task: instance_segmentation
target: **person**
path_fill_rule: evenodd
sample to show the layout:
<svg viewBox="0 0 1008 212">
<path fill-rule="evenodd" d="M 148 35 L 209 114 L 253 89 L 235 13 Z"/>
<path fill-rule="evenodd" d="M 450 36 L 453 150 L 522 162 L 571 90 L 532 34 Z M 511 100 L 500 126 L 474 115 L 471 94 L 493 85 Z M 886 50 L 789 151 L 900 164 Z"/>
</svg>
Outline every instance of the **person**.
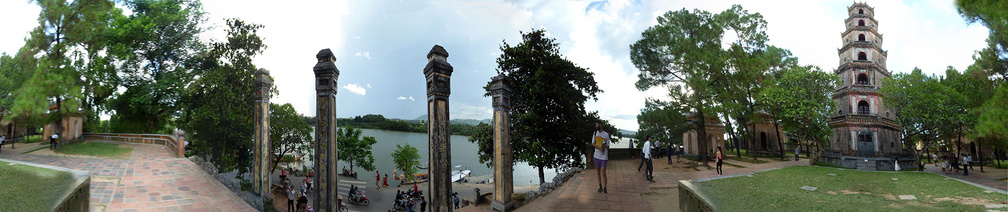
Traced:
<svg viewBox="0 0 1008 212">
<path fill-rule="evenodd" d="M 388 180 L 388 174 L 385 174 L 383 180 L 383 186 L 385 187 L 389 187 Z"/>
<path fill-rule="evenodd" d="M 966 176 L 968 175 L 969 169 L 967 168 L 969 161 L 967 156 L 965 155 L 967 154 L 963 154 L 962 159 L 962 165 L 963 175 Z"/>
<path fill-rule="evenodd" d="M 59 137 L 57 133 L 51 134 L 50 145 L 51 143 L 50 148 L 51 149 L 55 150 L 57 144 L 57 140 Z"/>
<path fill-rule="evenodd" d="M 425 212 L 426 207 L 427 205 L 427 201 L 426 203 L 425 199 L 421 194 L 420 199 L 419 207 L 420 211 L 421 212 Z"/>
<path fill-rule="evenodd" d="M 460 205 L 460 200 L 457 192 L 453 192 L 452 199 L 454 205 L 454 209 L 458 209 L 460 208 L 459 203 Z"/>
<path fill-rule="evenodd" d="M 953 169 L 954 174 L 958 175 L 959 173 L 959 161 L 958 157 L 953 154 L 951 157 L 950 164 L 952 171 Z"/>
<path fill-rule="evenodd" d="M 356 194 L 357 187 L 355 185 L 351 184 L 351 187 L 348 193 L 348 199 L 353 200 Z"/>
<path fill-rule="evenodd" d="M 310 177 L 306 177 L 305 180 L 306 185 L 307 183 L 307 190 L 312 190 L 312 179 L 311 181 Z"/>
<path fill-rule="evenodd" d="M 716 151 L 716 171 L 718 175 L 723 175 L 722 165 L 723 163 L 723 155 L 721 146 L 717 146 Z"/>
<path fill-rule="evenodd" d="M 412 191 L 413 189 L 413 194 L 419 193 L 418 192 L 418 188 L 415 182 L 413 185 Z"/>
<path fill-rule="evenodd" d="M 679 144 L 677 153 L 676 158 L 676 162 L 681 162 L 681 158 L 680 156 L 684 154 L 684 150 L 682 145 L 680 145 Z"/>
<path fill-rule="evenodd" d="M 939 166 L 938 155 L 937 157 L 936 153 L 932 153 L 931 157 L 933 162 L 936 168 L 937 167 Z"/>
<path fill-rule="evenodd" d="M 966 164 L 968 165 L 970 170 L 973 170 L 973 164 L 972 166 L 973 159 L 971 154 L 967 154 L 967 160 Z"/>
<path fill-rule="evenodd" d="M 379 171 L 376 171 L 376 189 L 380 189 L 381 187 L 381 175 Z"/>
<path fill-rule="evenodd" d="M 411 200 L 406 200 L 406 204 L 407 210 L 409 212 L 414 212 L 414 202 Z"/>
<path fill-rule="evenodd" d="M 0 135 L 0 152 L 2 152 L 2 147 L 3 143 L 5 140 L 5 135 Z"/>
<path fill-rule="evenodd" d="M 646 140 L 642 150 L 644 160 L 645 160 L 647 165 L 646 176 L 647 181 L 652 182 L 654 182 L 653 177 L 653 167 L 652 158 L 653 156 L 651 151 L 653 143 L 652 142 L 652 137 L 649 135 Z"/>
<path fill-rule="evenodd" d="M 948 174 L 949 172 L 948 168 L 948 164 L 947 157 L 943 155 L 941 158 L 941 162 L 942 173 L 944 174 Z"/>
<path fill-rule="evenodd" d="M 307 197 L 302 197 L 298 199 L 298 205 L 299 211 L 304 212 L 314 212 L 314 210 L 312 206 L 307 204 L 308 200 Z"/>
<path fill-rule="evenodd" d="M 799 159 L 799 157 L 800 151 L 798 147 L 796 147 L 795 150 L 795 161 L 798 161 Z"/>
<path fill-rule="evenodd" d="M 303 197 L 307 197 L 307 184 L 304 182 L 302 182 L 301 188 L 300 193 L 301 191 L 301 196 Z"/>
<path fill-rule="evenodd" d="M 667 158 L 667 164 L 672 164 L 673 146 L 673 145 L 671 142 L 666 145 L 666 154 L 669 155 L 665 158 Z"/>
<path fill-rule="evenodd" d="M 294 212 L 295 210 L 295 204 L 296 192 L 293 185 L 290 185 L 287 194 L 288 201 L 287 202 L 288 211 L 290 212 Z"/>
<path fill-rule="evenodd" d="M 593 139 L 590 143 L 595 148 L 594 152 L 593 161 L 596 168 L 598 178 L 599 182 L 599 187 L 597 192 L 607 193 L 607 186 L 606 163 L 608 159 L 607 155 L 609 147 L 610 141 L 609 134 L 603 130 L 600 122 L 596 122 L 596 132 L 594 132 Z"/>
<path fill-rule="evenodd" d="M 287 174 L 286 169 L 282 169 L 280 176 L 281 182 L 282 182 L 287 178 Z"/>
</svg>

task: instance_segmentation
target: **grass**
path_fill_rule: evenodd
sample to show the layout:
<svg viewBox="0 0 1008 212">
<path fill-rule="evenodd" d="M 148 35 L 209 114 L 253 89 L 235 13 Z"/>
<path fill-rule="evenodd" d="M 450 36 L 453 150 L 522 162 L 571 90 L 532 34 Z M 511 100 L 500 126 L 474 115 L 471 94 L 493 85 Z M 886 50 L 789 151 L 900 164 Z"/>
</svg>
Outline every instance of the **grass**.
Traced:
<svg viewBox="0 0 1008 212">
<path fill-rule="evenodd" d="M 116 144 L 99 142 L 80 142 L 63 146 L 63 147 L 56 150 L 56 152 L 67 154 L 85 155 L 102 157 L 121 158 L 128 157 L 132 150 L 132 148 L 120 146 Z"/>
<path fill-rule="evenodd" d="M 798 166 L 755 173 L 750 177 L 737 177 L 714 180 L 697 183 L 702 193 L 709 196 L 720 211 L 951 211 L 984 211 L 984 204 L 1000 204 L 1004 201 L 1008 201 L 1008 196 L 1000 193 L 985 193 L 983 189 L 931 173 L 923 172 L 869 172 L 821 167 Z M 898 195 L 914 195 L 917 200 L 900 200 Z M 814 191 L 801 189 L 802 186 L 817 187 Z"/>
<path fill-rule="evenodd" d="M 1008 168 L 1008 161 L 1004 160 L 994 160 L 992 164 L 987 167 L 989 167 L 1001 169 L 1005 169 Z"/>
<path fill-rule="evenodd" d="M 42 135 L 29 135 L 31 136 L 26 136 L 24 141 L 22 142 L 25 143 L 33 143 L 42 141 Z"/>
<path fill-rule="evenodd" d="M 834 165 L 830 164 L 821 161 L 817 161 L 819 162 L 816 162 L 816 166 L 828 167 L 832 168 L 849 169 L 854 169 L 856 168 L 851 168 L 839 166 Z"/>
<path fill-rule="evenodd" d="M 0 211 L 49 211 L 51 206 L 60 200 L 58 196 L 68 187 L 74 182 L 73 178 L 70 173 L 61 171 L 17 164 L 11 164 L 0 160 L 0 192 Z"/>
</svg>

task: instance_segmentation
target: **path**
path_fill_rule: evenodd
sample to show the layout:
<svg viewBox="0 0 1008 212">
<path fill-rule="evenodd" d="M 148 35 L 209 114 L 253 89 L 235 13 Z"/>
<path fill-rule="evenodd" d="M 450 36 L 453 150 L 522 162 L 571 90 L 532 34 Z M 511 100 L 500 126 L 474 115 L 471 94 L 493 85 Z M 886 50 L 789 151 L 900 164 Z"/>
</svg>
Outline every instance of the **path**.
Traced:
<svg viewBox="0 0 1008 212">
<path fill-rule="evenodd" d="M 129 159 L 111 159 L 75 158 L 21 153 L 47 146 L 36 144 L 18 144 L 17 149 L 3 148 L 0 158 L 57 166 L 91 172 L 91 211 L 107 211 L 111 212 L 126 211 L 256 211 L 217 180 L 203 171 L 195 164 L 188 159 L 174 157 L 171 152 L 158 145 L 110 142 L 133 148 L 133 151 Z"/>
<path fill-rule="evenodd" d="M 714 177 L 718 176 L 712 167 L 709 171 L 702 167 L 700 171 L 668 171 L 671 166 L 665 163 L 663 159 L 655 159 L 654 168 L 655 183 L 650 183 L 644 180 L 644 175 L 636 170 L 640 159 L 615 160 L 608 163 L 608 193 L 597 193 L 598 183 L 595 170 L 585 170 L 577 174 L 560 187 L 547 195 L 520 207 L 516 211 L 618 211 L 678 211 L 678 198 L 672 198 L 666 208 L 655 208 L 645 200 L 644 194 L 652 191 L 652 188 L 671 188 L 677 193 L 678 181 Z M 726 160 L 731 163 L 746 166 L 745 168 L 737 168 L 725 165 L 723 171 L 725 176 L 749 173 L 762 170 L 809 164 L 807 160 L 803 159 L 799 161 L 776 162 L 755 164 Z M 491 211 L 490 206 L 485 204 L 478 207 L 466 207 L 459 211 Z"/>
</svg>

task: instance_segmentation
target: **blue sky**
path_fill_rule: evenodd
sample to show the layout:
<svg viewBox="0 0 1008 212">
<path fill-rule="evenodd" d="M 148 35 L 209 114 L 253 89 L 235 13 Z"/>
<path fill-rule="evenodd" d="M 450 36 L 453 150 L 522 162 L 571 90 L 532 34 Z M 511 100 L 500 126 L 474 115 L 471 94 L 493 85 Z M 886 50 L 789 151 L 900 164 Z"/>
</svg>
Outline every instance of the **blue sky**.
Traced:
<svg viewBox="0 0 1008 212">
<path fill-rule="evenodd" d="M 840 47 L 840 37 L 851 1 L 804 1 L 800 0 L 768 1 L 529 1 L 486 0 L 472 1 L 399 1 L 395 0 L 351 1 L 314 0 L 290 1 L 251 1 L 203 0 L 210 22 L 205 26 L 213 28 L 200 36 L 207 41 L 224 39 L 224 18 L 236 17 L 266 26 L 259 33 L 269 47 L 254 61 L 258 66 L 271 71 L 279 91 L 273 102 L 293 104 L 299 113 L 313 114 L 315 109 L 312 67 L 315 62 L 314 55 L 323 48 L 331 48 L 337 58 L 336 64 L 340 71 L 337 116 L 344 117 L 367 114 L 381 114 L 391 118 L 413 119 L 426 113 L 426 94 L 422 70 L 426 63 L 426 55 L 433 45 L 442 45 L 450 54 L 448 61 L 454 68 L 450 109 L 452 118 L 481 119 L 491 118 L 490 100 L 484 97 L 482 86 L 495 74 L 496 62 L 502 40 L 512 44 L 520 42 L 520 32 L 543 28 L 560 43 L 561 53 L 574 63 L 594 73 L 600 88 L 604 90 L 597 101 L 585 105 L 622 129 L 637 130 L 636 118 L 647 97 L 664 98 L 664 88 L 640 92 L 634 86 L 638 72 L 629 59 L 629 45 L 638 40 L 642 31 L 657 23 L 654 18 L 671 10 L 696 8 L 717 13 L 739 3 L 751 13 L 760 12 L 768 23 L 767 31 L 772 45 L 791 50 L 801 63 L 820 66 L 824 71 L 831 71 L 839 65 L 836 49 Z M 889 51 L 888 67 L 891 72 L 908 72 L 916 66 L 928 73 L 942 74 L 949 64 L 962 71 L 972 62 L 972 52 L 983 47 L 988 30 L 979 24 L 967 25 L 956 12 L 952 0 L 916 1 L 864 1 L 874 7 L 884 41 L 882 48 Z M 0 29 L 0 52 L 16 53 L 28 32 L 37 25 L 38 7 L 25 1 L 1 1 L 0 7 Z"/>
</svg>

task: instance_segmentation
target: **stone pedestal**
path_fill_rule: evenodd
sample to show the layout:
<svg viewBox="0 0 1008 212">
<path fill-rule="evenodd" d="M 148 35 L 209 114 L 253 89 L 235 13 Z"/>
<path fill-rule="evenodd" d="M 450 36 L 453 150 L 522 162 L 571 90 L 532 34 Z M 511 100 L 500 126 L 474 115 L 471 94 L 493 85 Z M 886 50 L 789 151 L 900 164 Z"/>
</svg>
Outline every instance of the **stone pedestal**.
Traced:
<svg viewBox="0 0 1008 212">
<path fill-rule="evenodd" d="M 270 190 L 270 167 L 269 169 L 271 151 L 270 150 L 270 129 L 269 118 L 270 90 L 273 83 L 268 71 L 265 69 L 259 69 L 255 74 L 255 83 L 254 90 L 255 94 L 254 117 L 254 137 L 253 180 L 253 187 L 254 192 L 262 197 L 264 202 L 272 197 Z"/>
<path fill-rule="evenodd" d="M 317 121 L 315 141 L 314 166 L 315 174 L 313 190 L 315 197 L 312 206 L 319 211 L 337 211 L 337 197 L 338 193 L 337 186 L 338 179 L 337 174 L 337 155 L 338 149 L 336 143 L 336 105 L 337 85 L 339 72 L 334 63 L 336 59 L 330 49 L 323 49 L 316 54 L 317 62 L 313 69 L 315 76 L 317 99 Z"/>
<path fill-rule="evenodd" d="M 448 53 L 442 46 L 435 45 L 427 55 L 428 63 L 423 70 L 426 78 L 428 113 L 429 159 L 430 170 L 429 193 L 429 203 L 430 211 L 452 211 L 451 198 L 452 189 L 450 176 L 451 166 L 451 157 L 449 119 L 449 111 L 450 79 L 453 68 L 446 60 Z"/>
<path fill-rule="evenodd" d="M 494 135 L 494 193 L 492 205 L 493 209 L 499 211 L 510 211 L 513 206 L 511 199 L 513 192 L 513 157 L 509 141 L 509 132 L 510 126 L 509 119 L 510 99 L 512 92 L 506 76 L 501 74 L 491 79 L 490 87 L 486 90 L 492 98 L 494 121 L 493 129 Z"/>
</svg>

